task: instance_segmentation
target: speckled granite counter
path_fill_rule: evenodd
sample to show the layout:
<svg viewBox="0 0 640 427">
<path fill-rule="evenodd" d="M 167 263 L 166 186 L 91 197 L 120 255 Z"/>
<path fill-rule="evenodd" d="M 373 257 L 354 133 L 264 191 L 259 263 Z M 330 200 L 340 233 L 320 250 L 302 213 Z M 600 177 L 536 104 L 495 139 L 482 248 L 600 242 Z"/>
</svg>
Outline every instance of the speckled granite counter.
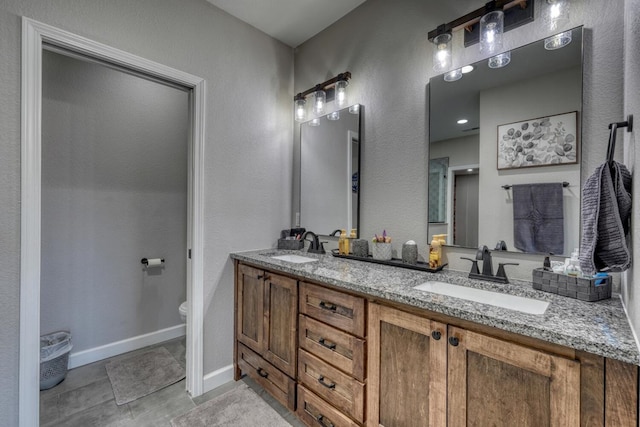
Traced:
<svg viewBox="0 0 640 427">
<path fill-rule="evenodd" d="M 640 354 L 618 294 L 607 300 L 590 303 L 534 290 L 529 282 L 517 281 L 507 285 L 468 279 L 465 274 L 449 271 L 430 273 L 339 258 L 329 255 L 317 255 L 299 251 L 266 249 L 231 254 L 231 258 L 314 281 L 325 283 L 347 290 L 420 308 L 512 332 L 640 366 Z M 550 303 L 544 315 L 534 315 L 413 289 L 415 285 L 434 280 L 542 300 Z M 300 264 L 277 260 L 270 257 L 284 254 L 296 254 L 318 259 L 318 261 Z"/>
</svg>

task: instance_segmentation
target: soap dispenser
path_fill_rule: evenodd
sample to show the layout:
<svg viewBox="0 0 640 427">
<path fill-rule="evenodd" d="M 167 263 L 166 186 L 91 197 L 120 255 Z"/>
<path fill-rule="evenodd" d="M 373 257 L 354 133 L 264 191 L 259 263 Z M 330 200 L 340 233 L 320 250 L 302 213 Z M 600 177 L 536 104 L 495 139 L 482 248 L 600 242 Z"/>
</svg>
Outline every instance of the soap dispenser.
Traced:
<svg viewBox="0 0 640 427">
<path fill-rule="evenodd" d="M 339 237 L 338 244 L 339 254 L 346 255 L 348 255 L 350 251 L 350 243 L 348 238 L 347 237 L 346 230 L 342 229 Z"/>
</svg>

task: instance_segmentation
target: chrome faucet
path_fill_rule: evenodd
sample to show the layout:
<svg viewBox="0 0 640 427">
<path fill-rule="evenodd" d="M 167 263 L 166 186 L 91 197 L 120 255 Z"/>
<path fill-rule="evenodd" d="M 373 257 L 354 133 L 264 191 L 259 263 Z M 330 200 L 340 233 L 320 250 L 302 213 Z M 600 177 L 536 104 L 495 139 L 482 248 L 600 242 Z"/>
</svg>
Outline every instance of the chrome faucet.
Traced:
<svg viewBox="0 0 640 427">
<path fill-rule="evenodd" d="M 311 235 L 312 239 L 313 240 L 309 240 L 310 244 L 307 252 L 311 253 L 322 254 L 326 253 L 322 243 L 326 242 L 320 242 L 317 235 L 311 231 L 307 231 L 302 235 L 302 240 L 306 240 L 307 235 Z"/>
<path fill-rule="evenodd" d="M 469 278 L 492 281 L 502 283 L 509 283 L 504 267 L 507 265 L 520 265 L 516 263 L 499 263 L 499 267 L 495 276 L 493 275 L 492 258 L 491 253 L 487 246 L 480 246 L 477 251 L 475 259 L 461 257 L 461 259 L 472 261 L 472 268 L 469 274 Z M 480 261 L 482 261 L 482 270 L 480 273 L 478 263 Z"/>
</svg>

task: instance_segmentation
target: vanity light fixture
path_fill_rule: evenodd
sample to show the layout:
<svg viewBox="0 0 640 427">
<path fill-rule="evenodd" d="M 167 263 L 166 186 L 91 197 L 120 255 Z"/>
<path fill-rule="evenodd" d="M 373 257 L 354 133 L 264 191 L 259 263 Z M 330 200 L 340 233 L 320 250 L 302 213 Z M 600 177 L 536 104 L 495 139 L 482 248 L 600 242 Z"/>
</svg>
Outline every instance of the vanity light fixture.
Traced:
<svg viewBox="0 0 640 427">
<path fill-rule="evenodd" d="M 444 24 L 439 26 L 437 30 L 438 34 L 434 37 L 431 40 L 434 45 L 433 50 L 433 69 L 437 72 L 443 72 L 451 67 L 452 59 L 452 50 L 451 46 L 452 36 L 451 31 Z"/>
<path fill-rule="evenodd" d="M 462 77 L 462 73 L 461 69 L 456 69 L 449 72 L 445 73 L 443 79 L 447 82 L 453 82 L 461 79 Z"/>
<path fill-rule="evenodd" d="M 504 21 L 504 12 L 495 6 L 496 2 L 493 1 L 488 3 L 486 7 L 490 9 L 486 14 L 481 17 L 480 22 L 480 54 L 494 54 L 502 49 L 503 43 Z"/>
<path fill-rule="evenodd" d="M 326 94 L 319 84 L 314 92 L 313 99 L 313 111 L 312 109 L 314 115 L 319 116 L 323 114 L 325 110 L 326 98 Z"/>
<path fill-rule="evenodd" d="M 544 48 L 547 50 L 554 50 L 559 49 L 568 45 L 572 40 L 572 31 L 570 30 L 565 32 L 564 32 L 545 38 L 544 43 Z"/>
<path fill-rule="evenodd" d="M 457 124 L 464 124 L 468 123 L 468 119 L 459 119 L 458 121 L 457 119 Z"/>
<path fill-rule="evenodd" d="M 327 115 L 327 119 L 332 121 L 336 121 L 340 119 L 340 115 L 339 111 L 335 111 L 333 112 L 332 112 Z"/>
<path fill-rule="evenodd" d="M 501 50 L 496 43 L 501 43 L 502 33 L 534 21 L 534 0 L 491 0 L 482 7 L 466 14 L 429 32 L 427 37 L 432 41 L 441 33 L 443 28 L 454 34 L 459 30 L 464 29 L 464 46 L 468 47 L 479 42 L 481 43 L 481 52 L 490 55 L 497 53 Z M 484 38 L 481 33 L 481 26 L 485 29 Z M 502 15 L 501 23 L 495 20 L 501 21 L 499 15 Z M 489 44 L 495 46 L 490 49 Z M 498 31 L 501 25 L 503 30 Z"/>
<path fill-rule="evenodd" d="M 547 5 L 544 14 L 544 22 L 548 29 L 553 31 L 558 30 L 565 26 L 569 21 L 570 0 L 546 0 Z"/>
<path fill-rule="evenodd" d="M 488 63 L 489 68 L 501 68 L 509 64 L 511 60 L 511 51 L 507 51 L 489 58 Z"/>
<path fill-rule="evenodd" d="M 320 125 L 320 119 L 318 118 L 314 118 L 308 122 L 309 126 L 315 127 Z"/>
<path fill-rule="evenodd" d="M 294 96 L 294 112 L 295 120 L 299 122 L 304 122 L 306 118 L 306 96 L 313 95 L 311 107 L 313 115 L 317 118 L 325 113 L 327 101 L 335 100 L 336 107 L 339 109 L 345 106 L 347 101 L 346 88 L 351 77 L 351 73 L 347 71 L 330 79 Z M 315 123 L 310 123 L 311 126 L 317 126 L 321 123 L 318 121 Z"/>
<path fill-rule="evenodd" d="M 304 97 L 300 96 L 300 94 L 298 94 L 295 99 L 294 101 L 295 109 L 295 120 L 298 122 L 304 122 L 306 119 L 306 101 Z"/>
</svg>

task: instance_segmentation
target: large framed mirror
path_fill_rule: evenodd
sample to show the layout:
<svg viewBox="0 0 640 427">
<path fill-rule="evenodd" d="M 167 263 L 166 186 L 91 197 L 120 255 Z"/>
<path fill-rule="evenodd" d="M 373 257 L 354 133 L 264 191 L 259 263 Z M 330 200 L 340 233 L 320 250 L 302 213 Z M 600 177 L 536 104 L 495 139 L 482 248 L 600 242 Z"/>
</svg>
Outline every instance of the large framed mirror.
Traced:
<svg viewBox="0 0 640 427">
<path fill-rule="evenodd" d="M 300 124 L 300 225 L 321 235 L 328 235 L 337 229 L 346 229 L 348 234 L 352 228 L 358 230 L 359 216 L 360 173 L 360 148 L 362 144 L 360 125 L 363 109 L 361 105 L 349 107 L 318 119 Z"/>
<path fill-rule="evenodd" d="M 447 234 L 447 244 L 465 247 L 494 246 L 503 240 L 508 250 L 519 252 L 544 252 L 540 250 L 519 250 L 514 245 L 514 209 L 513 184 L 567 183 L 562 192 L 563 225 L 557 232 L 563 234 L 562 255 L 566 255 L 579 246 L 580 214 L 580 153 L 582 96 L 583 28 L 570 29 L 571 43 L 561 48 L 549 50 L 549 39 L 539 41 L 511 50 L 508 65 L 498 68 L 491 68 L 487 59 L 464 68 L 461 79 L 448 81 L 441 75 L 431 78 L 429 84 L 429 237 L 435 234 Z M 550 146 L 555 134 L 560 132 L 563 143 Z M 500 156 L 509 156 L 509 167 L 504 167 Z M 558 146 L 566 150 L 559 154 L 554 151 Z M 530 150 L 532 154 L 522 155 L 523 150 Z M 509 144 L 507 148 L 504 141 L 509 138 Z"/>
</svg>

